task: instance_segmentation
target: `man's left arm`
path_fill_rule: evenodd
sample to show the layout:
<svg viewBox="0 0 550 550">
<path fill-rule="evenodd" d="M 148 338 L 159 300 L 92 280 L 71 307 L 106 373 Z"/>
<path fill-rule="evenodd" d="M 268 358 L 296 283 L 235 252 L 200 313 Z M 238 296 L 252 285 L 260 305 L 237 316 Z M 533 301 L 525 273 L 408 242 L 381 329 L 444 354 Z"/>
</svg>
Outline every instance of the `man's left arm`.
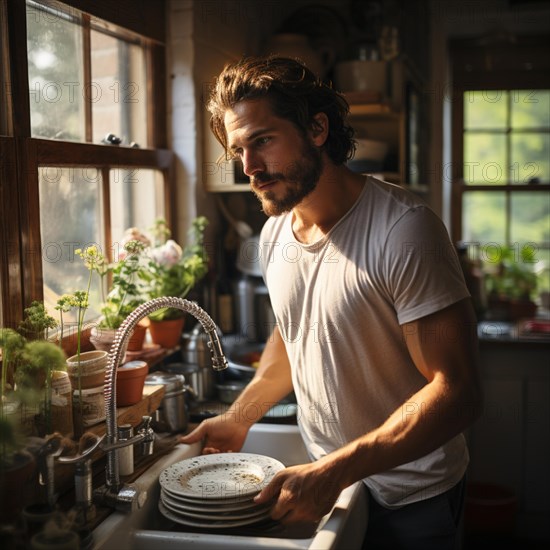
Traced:
<svg viewBox="0 0 550 550">
<path fill-rule="evenodd" d="M 259 501 L 264 501 L 278 493 L 278 499 L 271 517 L 291 522 L 318 520 L 329 511 L 343 489 L 361 479 L 419 458 L 431 452 L 470 426 L 482 411 L 482 394 L 479 373 L 476 319 L 470 299 L 464 299 L 442 310 L 402 326 L 403 336 L 412 359 L 418 369 L 428 382 L 396 410 L 390 416 L 381 426 L 328 455 L 310 464 L 296 466 L 280 472 L 259 497 Z"/>
</svg>

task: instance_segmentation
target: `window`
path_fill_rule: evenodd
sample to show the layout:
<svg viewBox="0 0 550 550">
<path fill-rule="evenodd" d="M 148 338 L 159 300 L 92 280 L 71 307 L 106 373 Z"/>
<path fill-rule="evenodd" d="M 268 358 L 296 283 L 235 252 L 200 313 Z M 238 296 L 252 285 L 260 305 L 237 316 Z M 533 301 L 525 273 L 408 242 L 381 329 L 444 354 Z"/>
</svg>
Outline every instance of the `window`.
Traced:
<svg viewBox="0 0 550 550">
<path fill-rule="evenodd" d="M 539 291 L 550 289 L 548 270 L 550 265 L 550 84 L 545 72 L 538 68 L 537 46 L 518 39 L 515 45 L 495 45 L 491 48 L 472 48 L 472 42 L 457 44 L 452 47 L 454 88 L 453 103 L 453 158 L 454 190 L 452 231 L 454 240 L 472 244 L 472 250 L 482 254 L 481 260 L 491 262 L 498 261 L 498 251 L 507 246 L 515 250 L 519 262 L 523 250 L 534 250 L 535 271 L 538 275 Z M 526 86 L 518 86 L 518 82 L 525 82 Z"/>
<path fill-rule="evenodd" d="M 0 269 L 2 317 L 4 326 L 17 326 L 24 308 L 33 300 L 44 300 L 51 310 L 60 294 L 80 289 L 86 274 L 73 251 L 92 243 L 97 244 L 114 260 L 118 251 L 117 244 L 126 228 L 134 225 L 147 226 L 162 215 L 171 223 L 173 218 L 168 199 L 174 190 L 171 179 L 172 153 L 166 149 L 164 62 L 164 2 L 120 0 L 115 11 L 106 4 L 86 3 L 87 14 L 74 7 L 84 5 L 78 0 L 27 0 L 3 3 L 0 34 L 5 51 L 2 68 L 2 97 L 7 99 L 0 118 L 0 155 L 4 162 L 0 170 L 0 223 L 4 236 L 0 251 L 2 262 Z M 103 140 L 107 133 L 121 137 L 120 145 L 107 144 Z M 101 291 L 98 287 L 93 293 L 97 307 Z M 139 18 L 129 15 L 138 12 Z"/>
</svg>

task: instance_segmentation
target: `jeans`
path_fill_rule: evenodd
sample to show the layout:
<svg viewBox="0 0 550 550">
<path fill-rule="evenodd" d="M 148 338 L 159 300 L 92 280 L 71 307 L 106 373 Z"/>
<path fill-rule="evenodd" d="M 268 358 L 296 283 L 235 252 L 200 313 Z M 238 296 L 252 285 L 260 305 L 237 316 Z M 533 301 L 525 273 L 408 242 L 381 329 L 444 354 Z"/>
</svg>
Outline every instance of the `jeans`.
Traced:
<svg viewBox="0 0 550 550">
<path fill-rule="evenodd" d="M 367 488 L 369 512 L 367 532 L 363 544 L 363 550 L 459 550 L 462 546 L 462 530 L 463 508 L 465 492 L 465 478 L 449 490 L 435 497 L 410 504 L 398 509 L 387 509 L 376 502 L 371 495 Z"/>
</svg>

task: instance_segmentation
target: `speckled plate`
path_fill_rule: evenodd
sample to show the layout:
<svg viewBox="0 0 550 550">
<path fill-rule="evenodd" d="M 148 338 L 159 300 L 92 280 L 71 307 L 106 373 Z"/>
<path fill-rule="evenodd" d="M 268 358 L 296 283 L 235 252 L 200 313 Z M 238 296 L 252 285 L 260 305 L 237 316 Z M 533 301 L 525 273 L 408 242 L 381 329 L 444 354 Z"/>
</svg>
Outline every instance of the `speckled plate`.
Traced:
<svg viewBox="0 0 550 550">
<path fill-rule="evenodd" d="M 202 501 L 197 499 L 190 499 L 175 495 L 161 488 L 161 500 L 166 500 L 170 501 L 184 509 L 192 511 L 221 512 L 226 512 L 251 508 L 258 505 L 254 503 L 253 498 L 247 497 L 240 499 L 227 499 L 219 501 L 212 499 L 206 501 Z"/>
<path fill-rule="evenodd" d="M 249 453 L 221 453 L 194 457 L 179 462 L 167 468 L 160 474 L 159 481 L 162 488 L 173 494 L 202 500 L 221 499 L 231 499 L 238 497 L 257 494 L 272 480 L 276 473 L 285 468 L 282 463 L 270 457 Z"/>
<path fill-rule="evenodd" d="M 171 511 L 160 501 L 159 501 L 158 505 L 160 513 L 168 519 L 176 523 L 187 526 L 199 528 L 213 529 L 217 529 L 237 527 L 254 524 L 269 519 L 270 515 L 269 511 L 257 516 L 239 519 L 240 520 L 224 520 L 214 521 L 210 519 L 204 520 L 198 520 L 182 516 Z"/>
<path fill-rule="evenodd" d="M 232 511 L 226 511 L 222 512 L 216 511 L 191 511 L 186 508 L 179 507 L 179 504 L 165 496 L 161 498 L 162 504 L 170 511 L 182 517 L 193 519 L 220 521 L 231 521 L 261 516 L 265 516 L 265 513 L 269 511 L 272 504 L 271 502 L 269 506 L 263 505 L 257 505 L 247 509 Z"/>
</svg>

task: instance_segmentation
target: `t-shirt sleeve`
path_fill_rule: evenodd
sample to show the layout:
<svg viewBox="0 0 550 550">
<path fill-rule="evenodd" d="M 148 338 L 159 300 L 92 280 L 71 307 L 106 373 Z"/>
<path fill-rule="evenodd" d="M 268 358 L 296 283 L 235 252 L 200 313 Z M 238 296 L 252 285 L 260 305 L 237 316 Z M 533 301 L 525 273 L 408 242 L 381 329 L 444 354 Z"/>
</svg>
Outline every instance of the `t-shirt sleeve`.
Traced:
<svg viewBox="0 0 550 550">
<path fill-rule="evenodd" d="M 410 322 L 445 308 L 454 303 L 469 296 L 460 264 L 456 253 L 443 222 L 428 207 L 419 206 L 408 209 L 390 229 L 384 248 L 383 257 L 383 275 L 387 292 L 393 304 L 400 324 Z"/>
</svg>

